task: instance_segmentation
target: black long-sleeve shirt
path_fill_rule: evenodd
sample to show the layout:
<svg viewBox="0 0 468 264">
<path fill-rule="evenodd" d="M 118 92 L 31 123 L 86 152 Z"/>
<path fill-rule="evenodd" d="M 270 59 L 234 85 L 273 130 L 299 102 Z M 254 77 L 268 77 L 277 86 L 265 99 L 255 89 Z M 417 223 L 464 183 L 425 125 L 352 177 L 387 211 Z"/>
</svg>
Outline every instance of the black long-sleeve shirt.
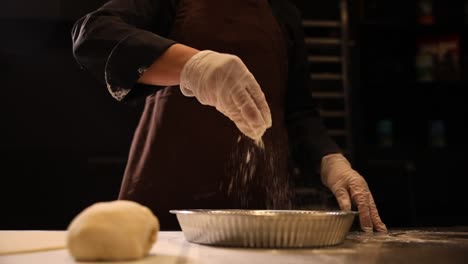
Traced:
<svg viewBox="0 0 468 264">
<path fill-rule="evenodd" d="M 177 9 L 178 0 L 110 0 L 99 9 L 83 17 L 77 21 L 72 31 L 74 56 L 80 65 L 106 84 L 112 96 L 120 101 L 131 100 L 137 97 L 142 97 L 155 92 L 163 87 L 144 85 L 136 83 L 141 74 L 171 46 L 177 42 L 168 38 Z M 305 172 L 316 172 L 321 159 L 324 155 L 340 152 L 339 148 L 328 135 L 320 119 L 317 105 L 312 98 L 310 92 L 311 85 L 300 12 L 286 0 L 269 0 L 274 14 L 284 28 L 289 57 L 289 64 L 288 86 L 285 102 L 285 114 L 293 155 L 300 168 Z"/>
</svg>

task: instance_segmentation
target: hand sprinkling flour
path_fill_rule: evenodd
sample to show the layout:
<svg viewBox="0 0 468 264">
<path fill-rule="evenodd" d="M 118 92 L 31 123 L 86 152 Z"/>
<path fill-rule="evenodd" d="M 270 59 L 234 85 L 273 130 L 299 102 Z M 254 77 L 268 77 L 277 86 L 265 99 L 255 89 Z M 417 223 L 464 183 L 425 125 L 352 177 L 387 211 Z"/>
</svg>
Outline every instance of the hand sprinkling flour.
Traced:
<svg viewBox="0 0 468 264">
<path fill-rule="evenodd" d="M 240 58 L 234 55 L 215 52 L 208 50 L 204 50 L 199 52 L 188 60 L 182 70 L 180 78 L 180 88 L 182 93 L 188 97 L 195 97 L 201 104 L 213 106 L 220 112 L 232 120 L 240 131 L 245 135 L 256 141 L 260 140 L 267 129 L 272 126 L 271 112 L 262 89 L 253 75 Z"/>
</svg>

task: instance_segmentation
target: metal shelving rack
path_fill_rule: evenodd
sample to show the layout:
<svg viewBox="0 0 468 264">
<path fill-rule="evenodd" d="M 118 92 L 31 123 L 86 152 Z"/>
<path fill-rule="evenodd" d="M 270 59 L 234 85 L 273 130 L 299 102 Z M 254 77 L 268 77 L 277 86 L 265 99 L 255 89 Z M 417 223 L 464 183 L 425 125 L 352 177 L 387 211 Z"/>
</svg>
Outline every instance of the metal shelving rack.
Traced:
<svg viewBox="0 0 468 264">
<path fill-rule="evenodd" d="M 309 18 L 303 20 L 303 25 L 305 33 L 305 41 L 309 52 L 308 56 L 308 60 L 311 66 L 312 95 L 316 101 L 320 103 L 321 109 L 321 115 L 331 137 L 335 139 L 348 158 L 352 158 L 353 149 L 351 116 L 350 91 L 351 87 L 349 74 L 350 54 L 350 47 L 354 44 L 350 39 L 348 3 L 347 0 L 338 0 L 336 8 L 337 14 L 328 20 L 324 19 L 316 20 Z"/>
<path fill-rule="evenodd" d="M 303 23 L 308 60 L 310 65 L 311 93 L 312 97 L 319 103 L 322 120 L 329 134 L 341 148 L 348 159 L 353 160 L 353 148 L 351 104 L 351 89 L 350 70 L 351 50 L 354 44 L 350 37 L 350 30 L 348 0 L 336 0 L 318 3 L 296 0 L 296 4 L 304 10 Z M 316 210 L 323 209 L 330 209 L 336 200 L 331 192 L 320 184 L 320 179 L 307 177 L 305 181 L 300 183 L 296 189 L 296 203 L 299 208 Z"/>
</svg>

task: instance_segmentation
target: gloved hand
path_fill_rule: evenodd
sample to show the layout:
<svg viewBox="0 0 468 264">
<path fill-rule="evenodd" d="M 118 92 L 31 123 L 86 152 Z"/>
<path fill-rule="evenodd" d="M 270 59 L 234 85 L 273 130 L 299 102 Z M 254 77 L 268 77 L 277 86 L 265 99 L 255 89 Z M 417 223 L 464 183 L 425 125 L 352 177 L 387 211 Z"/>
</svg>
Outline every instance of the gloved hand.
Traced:
<svg viewBox="0 0 468 264">
<path fill-rule="evenodd" d="M 181 73 L 180 87 L 182 92 L 185 96 L 195 96 L 201 104 L 213 106 L 219 111 L 232 120 L 242 133 L 255 140 L 260 139 L 266 130 L 272 125 L 271 114 L 263 92 L 252 74 L 247 68 L 239 57 L 207 50 L 198 53 L 191 58 L 184 66 Z"/>
<path fill-rule="evenodd" d="M 380 218 L 378 211 L 373 198 L 366 181 L 358 172 L 353 169 L 347 159 L 341 154 L 331 154 L 322 158 L 321 169 L 321 174 L 322 182 L 332 191 L 336 198 L 341 210 L 347 211 L 351 211 L 351 199 L 358 208 L 361 229 L 366 232 L 371 232 L 374 230 L 380 232 L 386 232 L 387 228 Z"/>
</svg>

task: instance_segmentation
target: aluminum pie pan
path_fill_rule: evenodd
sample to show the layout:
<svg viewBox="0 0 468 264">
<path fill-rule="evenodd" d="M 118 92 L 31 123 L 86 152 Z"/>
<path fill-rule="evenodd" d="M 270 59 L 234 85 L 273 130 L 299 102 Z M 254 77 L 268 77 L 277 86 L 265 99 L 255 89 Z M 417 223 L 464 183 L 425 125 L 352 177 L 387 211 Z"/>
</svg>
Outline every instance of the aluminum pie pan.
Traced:
<svg viewBox="0 0 468 264">
<path fill-rule="evenodd" d="M 193 243 L 216 246 L 242 247 L 253 248 L 303 248 L 333 246 L 343 242 L 351 227 L 355 217 L 358 213 L 354 211 L 320 211 L 298 210 L 213 210 L 198 209 L 194 210 L 169 210 L 176 215 L 186 240 Z"/>
</svg>

